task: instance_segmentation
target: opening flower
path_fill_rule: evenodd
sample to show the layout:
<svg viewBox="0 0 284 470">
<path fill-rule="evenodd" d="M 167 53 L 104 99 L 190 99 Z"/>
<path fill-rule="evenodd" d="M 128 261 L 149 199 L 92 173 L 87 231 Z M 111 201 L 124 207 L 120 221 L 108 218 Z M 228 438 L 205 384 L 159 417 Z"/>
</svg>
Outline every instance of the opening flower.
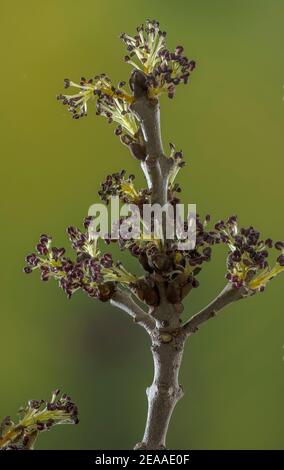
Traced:
<svg viewBox="0 0 284 470">
<path fill-rule="evenodd" d="M 137 34 L 133 37 L 123 32 L 120 37 L 124 41 L 128 53 L 125 57 L 125 61 L 137 69 L 141 70 L 147 77 L 147 82 L 149 86 L 149 93 L 150 97 L 154 97 L 166 92 L 170 98 L 173 98 L 176 86 L 181 83 L 187 84 L 190 74 L 196 67 L 195 61 L 189 59 L 183 55 L 183 46 L 177 46 L 174 52 L 170 52 L 166 47 L 166 33 L 160 29 L 159 22 L 155 20 L 147 20 L 146 25 L 142 25 L 137 28 Z"/>
<path fill-rule="evenodd" d="M 0 426 L 0 450 L 32 450 L 39 433 L 48 430 L 55 425 L 64 424 L 76 424 L 79 422 L 78 415 L 78 408 L 72 401 L 70 397 L 64 394 L 59 398 L 60 390 L 55 390 L 52 395 L 50 402 L 42 400 L 30 400 L 26 407 L 19 409 L 19 419 L 18 423 L 14 423 L 9 417 L 4 418 Z"/>
<path fill-rule="evenodd" d="M 221 221 L 216 224 L 216 228 L 220 233 L 222 241 L 228 245 L 230 252 L 227 261 L 228 272 L 226 276 L 229 281 L 237 288 L 246 287 L 252 293 L 263 291 L 268 283 L 272 279 L 284 270 L 284 242 L 276 242 L 275 247 L 281 251 L 281 255 L 277 258 L 275 265 L 271 266 L 269 263 L 269 252 L 273 247 L 273 243 L 271 239 L 262 240 L 258 231 L 253 226 L 239 229 L 236 216 L 232 216 L 225 222 Z"/>
<path fill-rule="evenodd" d="M 78 92 L 74 94 L 61 94 L 56 97 L 63 105 L 67 105 L 74 119 L 78 119 L 87 115 L 88 107 L 88 102 L 96 101 L 97 114 L 107 117 L 109 123 L 113 122 L 117 122 L 120 126 L 116 133 L 119 135 L 124 132 L 133 138 L 137 133 L 139 128 L 137 119 L 130 110 L 130 105 L 133 101 L 133 97 L 129 94 L 125 88 L 125 82 L 120 82 L 117 87 L 113 86 L 110 79 L 104 73 L 88 80 L 82 76 L 79 84 L 67 79 L 64 80 L 64 88 L 77 88 Z"/>
<path fill-rule="evenodd" d="M 124 203 L 135 204 L 141 208 L 145 203 L 149 202 L 149 197 L 150 191 L 147 189 L 136 190 L 134 184 L 135 175 L 131 174 L 126 178 L 126 171 L 122 169 L 122 171 L 108 175 L 105 181 L 101 184 L 101 188 L 98 193 L 101 198 L 104 202 L 108 203 L 111 197 L 118 196 L 120 200 Z"/>
<path fill-rule="evenodd" d="M 75 261 L 65 256 L 65 248 L 51 247 L 51 237 L 46 236 L 45 234 L 40 237 L 40 241 L 36 247 L 37 253 L 32 253 L 26 257 L 27 266 L 24 268 L 24 272 L 29 273 L 36 269 L 40 269 L 42 281 L 48 281 L 51 277 L 59 281 L 59 285 L 70 298 L 77 290 L 81 289 L 87 293 L 90 297 L 95 297 L 102 301 L 108 301 L 116 290 L 116 284 L 126 285 L 136 281 L 136 276 L 128 272 L 119 261 L 114 262 L 110 253 L 101 254 L 97 244 L 97 238 L 92 237 L 89 232 L 88 227 L 90 223 L 90 216 L 83 221 L 87 232 L 83 233 L 76 227 L 68 227 L 67 232 L 73 248 L 76 252 L 77 257 Z"/>
</svg>

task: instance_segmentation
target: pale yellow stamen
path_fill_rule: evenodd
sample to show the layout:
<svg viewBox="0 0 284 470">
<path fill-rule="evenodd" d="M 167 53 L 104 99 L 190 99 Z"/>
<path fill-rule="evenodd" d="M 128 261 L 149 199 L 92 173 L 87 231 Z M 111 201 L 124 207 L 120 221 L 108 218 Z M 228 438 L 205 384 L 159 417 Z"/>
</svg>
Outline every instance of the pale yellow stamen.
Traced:
<svg viewBox="0 0 284 470">
<path fill-rule="evenodd" d="M 268 282 L 273 278 L 283 271 L 284 271 L 284 266 L 279 266 L 281 265 L 277 264 L 271 269 L 268 269 L 260 274 L 249 283 L 249 288 L 253 290 L 256 290 L 262 287 L 265 287 Z"/>
</svg>

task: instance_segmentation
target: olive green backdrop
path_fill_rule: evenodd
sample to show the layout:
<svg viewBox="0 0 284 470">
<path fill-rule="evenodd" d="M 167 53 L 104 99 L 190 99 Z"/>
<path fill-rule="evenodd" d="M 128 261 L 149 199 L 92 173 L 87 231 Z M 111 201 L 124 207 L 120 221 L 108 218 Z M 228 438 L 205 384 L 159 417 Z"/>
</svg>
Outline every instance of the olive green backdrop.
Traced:
<svg viewBox="0 0 284 470">
<path fill-rule="evenodd" d="M 110 449 L 131 448 L 142 436 L 146 412 L 145 389 L 152 379 L 152 366 L 148 339 L 143 330 L 131 323 L 126 314 L 78 293 L 70 302 L 54 282 L 43 284 L 36 273 L 28 277 L 21 273 L 25 255 L 32 250 L 41 232 L 52 234 L 57 245 L 68 245 L 65 235 L 66 225 L 80 224 L 90 205 L 97 201 L 97 189 L 107 173 L 124 168 L 139 175 L 137 182 L 144 184 L 138 165 L 113 135 L 113 127 L 91 109 L 87 118 L 75 122 L 64 108 L 56 102 L 55 95 L 63 91 L 62 80 L 66 77 L 77 79 L 106 71 L 115 82 L 129 77 L 130 67 L 123 63 L 124 49 L 118 36 L 121 31 L 134 32 L 136 26 L 148 17 L 158 18 L 168 34 L 169 46 L 183 44 L 188 55 L 197 60 L 198 66 L 188 87 L 179 86 L 173 102 L 163 96 L 161 104 L 164 145 L 171 141 L 183 149 L 188 165 L 180 174 L 184 202 L 197 203 L 200 214 L 211 213 L 215 220 L 238 212 L 242 225 L 253 224 L 266 235 L 278 240 L 284 237 L 283 206 L 283 154 L 284 78 L 283 39 L 284 2 L 280 0 L 256 0 L 110 1 L 86 0 L 80 3 L 63 0 L 35 1 L 1 0 L 1 47 L 1 234 L 0 415 L 15 414 L 19 406 L 30 398 L 47 397 L 56 386 L 66 390 L 79 405 L 81 422 L 78 426 L 63 426 L 41 435 L 39 449 Z M 168 436 L 168 446 L 172 448 L 248 448 L 265 449 L 284 448 L 284 311 L 284 277 L 279 276 L 264 293 L 229 307 L 219 318 L 207 324 L 187 345 L 180 381 L 187 392 L 175 411 Z M 225 252 L 217 247 L 213 260 L 200 275 L 201 285 L 186 301 L 185 316 L 193 313 L 216 294 L 224 286 Z"/>
</svg>

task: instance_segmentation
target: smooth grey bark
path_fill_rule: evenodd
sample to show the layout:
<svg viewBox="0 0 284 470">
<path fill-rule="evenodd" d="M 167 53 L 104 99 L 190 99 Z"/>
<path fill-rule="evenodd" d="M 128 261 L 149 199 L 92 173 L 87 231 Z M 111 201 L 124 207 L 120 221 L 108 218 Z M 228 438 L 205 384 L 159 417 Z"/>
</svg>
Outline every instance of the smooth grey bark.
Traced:
<svg viewBox="0 0 284 470">
<path fill-rule="evenodd" d="M 182 325 L 177 328 L 173 328 L 172 325 L 163 328 L 161 325 L 163 321 L 160 316 L 162 311 L 164 317 L 166 309 L 153 311 L 151 315 L 155 320 L 155 326 L 149 330 L 148 326 L 140 323 L 148 332 L 151 338 L 151 349 L 153 358 L 154 370 L 154 376 L 152 384 L 146 391 L 148 399 L 148 411 L 144 435 L 142 441 L 136 444 L 135 449 L 148 450 L 157 450 L 166 448 L 166 437 L 171 417 L 176 405 L 183 395 L 183 391 L 179 381 L 179 372 L 182 360 L 185 345 L 189 337 L 199 329 L 197 328 L 208 320 L 214 317 L 228 305 L 247 296 L 248 292 L 243 289 L 234 289 L 228 284 L 223 290 L 212 302 Z M 121 305 L 113 302 L 113 304 L 121 308 Z M 173 317 L 175 312 L 170 308 Z M 133 318 L 133 312 L 128 312 Z M 128 309 L 123 308 L 126 312 Z"/>
<path fill-rule="evenodd" d="M 179 316 L 174 306 L 167 301 L 165 293 L 165 283 L 162 281 L 158 283 L 160 299 L 159 306 L 152 310 L 151 314 L 156 323 L 156 328 L 151 335 L 154 370 L 154 377 L 152 385 L 147 389 L 148 405 L 148 412 L 145 431 L 142 443 L 137 444 L 135 448 L 152 449 L 158 449 L 165 448 L 167 431 L 172 413 L 176 404 L 182 396 L 182 390 L 178 382 L 178 376 L 183 352 L 184 340 L 182 336 L 173 337 L 172 333 L 180 328 Z M 162 208 L 168 201 L 168 183 L 170 171 L 173 164 L 173 160 L 165 156 L 162 143 L 160 120 L 160 107 L 158 99 L 149 99 L 147 89 L 144 85 L 144 75 L 136 71 L 133 77 L 135 100 L 131 107 L 141 123 L 141 126 L 147 153 L 146 160 L 141 165 L 151 192 L 151 204 L 159 203 Z"/>
<path fill-rule="evenodd" d="M 155 323 L 154 319 L 139 306 L 129 294 L 123 291 L 119 290 L 115 292 L 115 293 L 111 299 L 110 302 L 112 305 L 117 307 L 129 314 L 133 318 L 134 322 L 135 322 L 145 328 L 148 333 L 151 334 L 155 327 Z"/>
<path fill-rule="evenodd" d="M 170 421 L 174 408 L 183 395 L 183 390 L 179 383 L 179 373 L 184 347 L 184 340 L 180 337 L 171 339 L 170 343 L 163 343 L 154 339 L 151 348 L 153 357 L 154 369 L 154 375 L 153 382 L 146 392 L 148 400 L 148 411 L 146 425 L 144 435 L 142 441 L 135 446 L 135 449 L 153 450 L 166 448 L 166 437 Z"/>
<path fill-rule="evenodd" d="M 144 78 L 142 72 L 135 71 L 133 75 L 135 100 L 130 109 L 135 113 L 141 123 L 141 126 L 145 144 L 147 156 L 145 162 L 140 163 L 146 178 L 149 189 L 152 191 L 151 198 L 151 204 L 158 203 L 163 207 L 168 201 L 167 193 L 168 191 L 168 181 L 171 168 L 173 164 L 173 160 L 165 156 L 162 143 L 160 120 L 160 105 L 158 99 L 149 99 L 147 93 L 147 88 L 142 87 Z"/>
</svg>

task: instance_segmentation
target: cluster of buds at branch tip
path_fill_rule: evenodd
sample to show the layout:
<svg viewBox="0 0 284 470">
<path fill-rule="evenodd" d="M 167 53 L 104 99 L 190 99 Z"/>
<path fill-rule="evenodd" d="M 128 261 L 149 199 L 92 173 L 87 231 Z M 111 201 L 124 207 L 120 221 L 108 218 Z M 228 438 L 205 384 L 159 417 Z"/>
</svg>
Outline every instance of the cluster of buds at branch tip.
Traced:
<svg viewBox="0 0 284 470">
<path fill-rule="evenodd" d="M 128 92 L 125 87 L 126 83 L 122 82 L 118 83 L 117 87 L 113 86 L 110 80 L 104 73 L 88 80 L 82 77 L 79 84 L 67 79 L 64 80 L 64 88 L 74 87 L 78 89 L 78 92 L 72 95 L 66 94 L 61 94 L 56 97 L 63 105 L 67 105 L 69 111 L 71 112 L 74 119 L 78 119 L 87 115 L 87 110 L 88 102 L 96 100 L 96 114 L 106 117 L 109 123 L 116 122 L 118 126 L 115 131 L 116 135 L 121 135 L 125 134 L 134 140 L 138 131 L 139 125 L 136 117 L 130 110 L 130 105 L 133 101 L 133 97 Z"/>
<path fill-rule="evenodd" d="M 136 177 L 132 174 L 126 177 L 126 170 L 122 170 L 119 172 L 108 175 L 105 181 L 101 184 L 101 188 L 98 193 L 102 200 L 107 204 L 108 204 L 111 197 L 117 196 L 123 203 L 134 204 L 141 207 L 145 204 L 149 202 L 150 191 L 148 189 L 136 190 L 133 182 Z"/>
<path fill-rule="evenodd" d="M 272 279 L 284 270 L 284 242 L 277 242 L 274 244 L 271 238 L 264 240 L 260 239 L 260 232 L 256 230 L 253 226 L 246 228 L 238 228 L 237 216 L 231 216 L 226 222 L 222 221 L 218 222 L 215 227 L 219 231 L 222 242 L 228 245 L 230 252 L 228 256 L 227 263 L 228 272 L 226 276 L 235 288 L 247 288 L 248 292 L 252 294 L 263 291 L 268 283 Z M 269 261 L 269 255 L 273 247 L 282 252 L 277 258 L 274 266 L 270 266 Z"/>
<path fill-rule="evenodd" d="M 89 295 L 102 301 L 108 301 L 115 292 L 117 284 L 126 285 L 136 280 L 136 277 L 127 271 L 120 262 L 114 262 L 110 253 L 101 254 L 97 246 L 97 238 L 91 237 L 88 228 L 91 221 L 90 216 L 84 220 L 84 225 L 86 229 L 85 233 L 75 227 L 68 227 L 67 232 L 73 248 L 76 253 L 76 260 L 74 261 L 64 255 L 66 249 L 51 247 L 51 238 L 44 234 L 40 237 L 40 241 L 35 248 L 37 252 L 29 254 L 26 258 L 27 265 L 24 269 L 24 273 L 31 273 L 34 269 L 39 269 L 41 273 L 41 280 L 48 281 L 50 277 L 56 279 L 61 287 L 70 299 L 77 290 L 81 289 Z"/>
<path fill-rule="evenodd" d="M 64 394 L 60 397 L 60 390 L 58 389 L 53 392 L 50 402 L 39 400 L 30 400 L 26 407 L 19 409 L 19 419 L 17 423 L 13 422 L 10 417 L 5 417 L 0 426 L 0 450 L 33 450 L 36 439 L 41 432 L 46 431 L 59 424 L 76 424 L 79 422 L 78 415 L 78 408 L 72 401 L 70 397 Z"/>
<path fill-rule="evenodd" d="M 159 284 L 164 283 L 166 291 L 166 297 L 169 302 L 173 304 L 180 304 L 186 295 L 193 289 L 199 287 L 198 275 L 201 271 L 203 263 L 208 263 L 211 259 L 213 245 L 220 244 L 221 240 L 218 230 L 207 230 L 207 226 L 211 220 L 208 214 L 203 221 L 197 215 L 196 224 L 196 245 L 195 249 L 180 251 L 177 247 L 174 240 L 170 245 L 163 245 L 160 240 L 153 239 L 149 240 L 142 238 L 138 239 L 120 240 L 120 248 L 129 250 L 133 256 L 137 257 L 140 263 L 147 274 L 142 278 L 138 279 L 129 286 L 141 300 L 151 307 L 158 306 L 160 301 Z"/>
<path fill-rule="evenodd" d="M 190 73 L 195 69 L 196 63 L 183 55 L 183 46 L 177 46 L 174 52 L 170 52 L 166 47 L 166 33 L 160 29 L 159 22 L 155 20 L 147 20 L 146 25 L 142 25 L 137 28 L 137 34 L 133 37 L 123 32 L 120 37 L 124 41 L 128 53 L 125 57 L 125 61 L 145 74 L 150 97 L 154 97 L 166 92 L 169 98 L 173 98 L 176 86 L 182 83 L 188 83 Z"/>
<path fill-rule="evenodd" d="M 116 122 L 115 135 L 119 136 L 122 143 L 127 145 L 133 156 L 139 160 L 144 161 L 147 157 L 145 142 L 142 135 L 141 126 L 136 114 L 132 111 L 131 106 L 134 102 L 136 97 L 131 77 L 129 81 L 130 92 L 125 81 L 120 81 L 116 87 L 105 73 L 89 79 L 81 77 L 79 84 L 69 79 L 64 79 L 64 87 L 78 89 L 75 94 L 59 94 L 56 99 L 65 104 L 75 120 L 87 115 L 88 105 L 91 101 L 96 102 L 96 114 L 106 117 L 109 123 Z M 183 56 L 183 46 L 177 46 L 174 52 L 170 52 L 166 47 L 165 42 L 166 33 L 160 30 L 159 23 L 155 20 L 147 20 L 146 24 L 137 28 L 137 35 L 131 37 L 124 33 L 120 35 L 126 45 L 128 54 L 124 59 L 143 74 L 143 86 L 148 93 L 149 98 L 154 98 L 162 93 L 167 93 L 171 99 L 174 95 L 176 86 L 180 83 L 187 83 L 190 73 L 195 69 L 195 62 Z M 140 67 L 134 60 L 137 57 Z"/>
</svg>

